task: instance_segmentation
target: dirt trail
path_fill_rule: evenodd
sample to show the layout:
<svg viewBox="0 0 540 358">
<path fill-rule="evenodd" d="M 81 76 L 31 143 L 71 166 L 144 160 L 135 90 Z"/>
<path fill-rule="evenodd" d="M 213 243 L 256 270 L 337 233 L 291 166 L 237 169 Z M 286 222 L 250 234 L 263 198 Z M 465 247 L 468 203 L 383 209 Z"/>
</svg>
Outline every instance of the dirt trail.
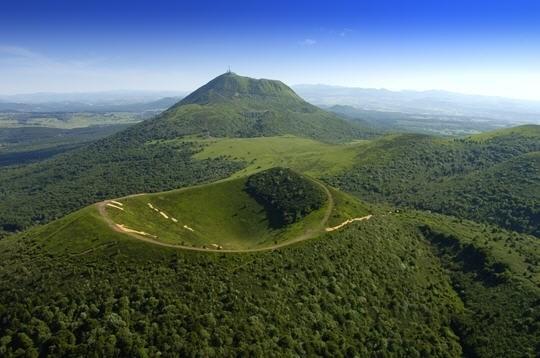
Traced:
<svg viewBox="0 0 540 358">
<path fill-rule="evenodd" d="M 332 195 L 329 189 L 322 183 L 314 179 L 310 179 L 322 188 L 326 194 L 328 199 L 328 206 L 322 219 L 316 228 L 307 231 L 302 234 L 290 240 L 269 246 L 259 248 L 243 249 L 225 249 L 203 248 L 164 243 L 137 233 L 132 230 L 129 232 L 120 228 L 108 215 L 106 211 L 106 205 L 114 200 L 107 200 L 95 204 L 99 213 L 103 219 L 114 231 L 119 232 L 141 241 L 165 247 L 204 252 L 233 253 L 243 253 L 269 251 L 292 245 L 318 236 L 326 231 L 333 231 L 327 230 L 326 225 L 334 208 L 335 203 Z M 114 199 L 116 201 L 131 197 L 145 195 L 145 193 L 131 195 L 126 197 Z M 368 217 L 364 217 L 363 220 L 367 220 L 373 216 L 368 214 Z M 348 223 L 341 223 L 340 227 L 344 226 Z M 350 219 L 356 221 L 363 218 Z M 182 190 L 189 189 L 184 187 Z"/>
<path fill-rule="evenodd" d="M 330 232 L 336 230 L 337 230 L 351 223 L 356 221 L 360 221 L 369 220 L 374 215 L 368 215 L 366 216 L 349 219 L 338 225 L 333 227 L 329 227 L 325 229 L 326 232 Z"/>
</svg>

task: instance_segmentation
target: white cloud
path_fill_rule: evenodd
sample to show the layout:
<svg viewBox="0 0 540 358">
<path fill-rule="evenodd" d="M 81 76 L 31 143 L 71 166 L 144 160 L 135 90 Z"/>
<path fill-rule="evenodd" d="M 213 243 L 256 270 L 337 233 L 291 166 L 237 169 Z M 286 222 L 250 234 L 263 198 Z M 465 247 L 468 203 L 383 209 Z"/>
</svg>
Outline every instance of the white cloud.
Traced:
<svg viewBox="0 0 540 358">
<path fill-rule="evenodd" d="M 307 38 L 300 42 L 301 45 L 306 46 L 313 46 L 317 44 L 317 41 L 315 39 Z"/>
</svg>

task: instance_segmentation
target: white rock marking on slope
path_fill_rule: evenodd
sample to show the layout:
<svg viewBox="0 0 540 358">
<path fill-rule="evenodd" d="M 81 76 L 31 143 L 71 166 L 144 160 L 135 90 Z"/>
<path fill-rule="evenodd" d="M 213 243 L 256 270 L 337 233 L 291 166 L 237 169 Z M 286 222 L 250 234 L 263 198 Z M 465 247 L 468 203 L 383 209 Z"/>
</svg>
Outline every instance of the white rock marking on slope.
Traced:
<svg viewBox="0 0 540 358">
<path fill-rule="evenodd" d="M 107 203 L 107 206 L 110 207 L 118 209 L 124 211 L 124 208 L 121 207 L 110 203 Z"/>
</svg>

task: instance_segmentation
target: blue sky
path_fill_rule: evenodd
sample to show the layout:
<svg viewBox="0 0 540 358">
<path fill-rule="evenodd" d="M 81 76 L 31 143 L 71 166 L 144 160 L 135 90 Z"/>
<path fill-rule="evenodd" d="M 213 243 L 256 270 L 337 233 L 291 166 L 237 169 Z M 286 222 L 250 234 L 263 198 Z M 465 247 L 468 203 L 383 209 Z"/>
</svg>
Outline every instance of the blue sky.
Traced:
<svg viewBox="0 0 540 358">
<path fill-rule="evenodd" d="M 237 73 L 250 76 L 280 79 L 289 84 L 311 83 L 396 89 L 435 89 L 540 100 L 540 2 L 529 0 L 497 1 L 471 0 L 395 1 L 204 1 L 46 1 L 5 0 L 0 3 L 0 94 L 45 91 L 67 92 L 124 89 L 165 90 L 192 90 L 230 67 Z"/>
</svg>

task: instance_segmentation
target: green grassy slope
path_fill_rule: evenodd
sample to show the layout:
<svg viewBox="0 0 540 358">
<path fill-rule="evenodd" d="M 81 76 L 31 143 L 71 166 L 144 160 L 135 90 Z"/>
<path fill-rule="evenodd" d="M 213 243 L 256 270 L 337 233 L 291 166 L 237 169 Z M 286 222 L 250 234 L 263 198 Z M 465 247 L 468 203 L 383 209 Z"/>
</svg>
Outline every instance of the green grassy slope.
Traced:
<svg viewBox="0 0 540 358">
<path fill-rule="evenodd" d="M 306 174 L 317 177 L 334 173 L 338 173 L 354 165 L 360 146 L 364 146 L 370 141 L 366 140 L 360 140 L 344 144 L 333 144 L 325 143 L 311 139 L 292 136 L 280 136 L 276 137 L 240 138 L 203 139 L 195 141 L 205 146 L 193 157 L 197 159 L 226 158 L 233 161 L 240 160 L 248 164 L 234 176 L 244 176 L 262 170 L 277 166 L 289 167 Z M 164 146 L 170 142 L 163 142 Z"/>
<path fill-rule="evenodd" d="M 241 168 L 241 163 L 222 160 L 196 160 L 191 157 L 199 150 L 191 144 L 185 144 L 174 147 L 160 147 L 138 143 L 136 139 L 116 135 L 100 140 L 81 149 L 57 156 L 50 160 L 17 168 L 0 168 L 0 231 L 18 231 L 33 224 L 47 222 L 92 203 L 108 198 L 143 192 L 152 192 L 171 189 L 224 178 Z"/>
<path fill-rule="evenodd" d="M 538 200 L 535 191 L 538 173 L 535 151 L 540 151 L 540 135 L 536 126 L 526 126 L 485 136 L 490 138 L 445 139 L 415 134 L 395 135 L 343 144 L 330 144 L 311 139 L 291 136 L 247 138 L 224 138 L 200 139 L 192 137 L 170 140 L 152 140 L 139 144 L 145 135 L 141 133 L 132 137 L 116 136 L 67 156 L 62 156 L 45 164 L 0 171 L 2 182 L 0 189 L 0 220 L 6 230 L 13 230 L 37 222 L 46 222 L 94 201 L 139 192 L 149 192 L 176 188 L 233 175 L 239 177 L 278 165 L 291 168 L 324 180 L 334 186 L 375 202 L 386 201 L 394 204 L 438 211 L 476 220 L 489 222 L 519 231 L 533 233 L 538 209 Z M 83 194 L 80 190 L 81 186 L 87 188 Z M 522 154 L 532 153 L 520 159 Z"/>
<path fill-rule="evenodd" d="M 51 223 L 0 241 L 0 318 L 1 325 L 0 352 L 6 356 L 40 353 L 151 356 L 161 352 L 165 355 L 203 353 L 209 355 L 259 354 L 272 350 L 281 355 L 395 354 L 402 356 L 446 356 L 513 357 L 534 356 L 540 334 L 536 309 L 540 300 L 539 242 L 533 237 L 439 215 L 408 211 L 395 212 L 388 208 L 364 204 L 353 197 L 330 187 L 334 206 L 325 227 L 336 226 L 346 220 L 372 214 L 371 219 L 352 223 L 331 232 L 299 242 L 276 250 L 235 253 L 209 251 L 214 243 L 226 248 L 260 248 L 290 239 L 317 225 L 323 215 L 320 210 L 281 230 L 270 229 L 263 208 L 244 191 L 246 177 L 188 189 L 129 197 L 112 203 L 124 209 L 106 207 L 107 215 L 115 222 L 159 236 L 148 241 L 194 246 L 204 252 L 164 247 L 113 230 L 100 214 L 97 206 L 90 206 Z"/>
<path fill-rule="evenodd" d="M 537 140 L 540 135 L 540 126 L 531 124 L 532 125 L 525 125 L 497 130 L 487 132 L 470 136 L 469 139 L 474 141 L 483 142 L 493 141 L 494 140 L 515 137 L 536 138 Z"/>
<path fill-rule="evenodd" d="M 245 191 L 247 177 L 223 182 L 168 192 L 136 196 L 118 200 L 117 207 L 105 206 L 105 210 L 114 223 L 124 225 L 130 229 L 150 234 L 153 240 L 170 244 L 203 248 L 218 248 L 226 250 L 263 247 L 286 241 L 311 231 L 317 231 L 330 204 L 323 192 L 325 204 L 319 209 L 311 213 L 298 222 L 277 227 L 272 226 L 267 212 L 264 207 Z"/>
</svg>

